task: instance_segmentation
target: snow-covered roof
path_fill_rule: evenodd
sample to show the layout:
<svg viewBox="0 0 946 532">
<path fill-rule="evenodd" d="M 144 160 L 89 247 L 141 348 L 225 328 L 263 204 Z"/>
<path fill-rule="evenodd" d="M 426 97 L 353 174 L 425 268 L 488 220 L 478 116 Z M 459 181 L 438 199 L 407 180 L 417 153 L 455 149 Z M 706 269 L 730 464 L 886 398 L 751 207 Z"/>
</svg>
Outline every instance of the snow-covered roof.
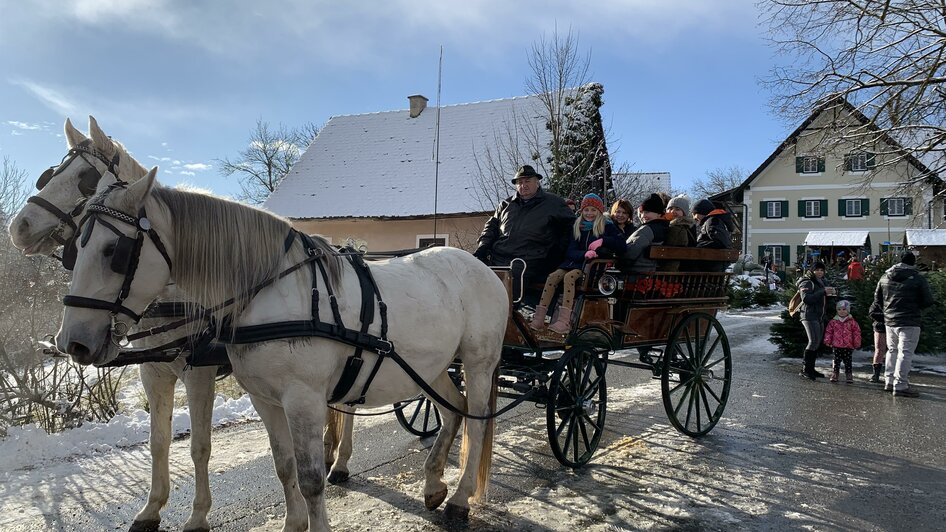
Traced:
<svg viewBox="0 0 946 532">
<path fill-rule="evenodd" d="M 909 246 L 946 246 L 946 229 L 907 229 L 905 232 L 906 244 Z"/>
<path fill-rule="evenodd" d="M 804 243 L 805 246 L 864 246 L 869 236 L 869 231 L 810 231 L 807 236 Z"/>
<path fill-rule="evenodd" d="M 332 117 L 290 172 L 263 205 L 272 212 L 291 218 L 403 217 L 431 215 L 434 211 L 435 167 L 434 157 L 437 128 L 437 107 L 430 106 L 415 118 L 410 118 L 409 110 L 404 110 Z M 489 148 L 508 164 L 510 173 L 521 163 L 539 167 L 531 160 L 522 160 L 517 165 L 507 162 L 510 137 L 516 137 L 519 153 L 545 158 L 545 154 L 530 154 L 525 133 L 510 136 L 510 132 L 528 130 L 547 136 L 541 105 L 537 97 L 528 96 L 441 107 L 437 213 L 442 214 L 474 213 L 490 211 L 495 207 L 480 189 L 478 163 L 484 164 L 484 151 Z M 547 139 L 542 138 L 539 145 L 547 146 Z M 518 126 L 509 126 L 515 120 Z"/>
</svg>

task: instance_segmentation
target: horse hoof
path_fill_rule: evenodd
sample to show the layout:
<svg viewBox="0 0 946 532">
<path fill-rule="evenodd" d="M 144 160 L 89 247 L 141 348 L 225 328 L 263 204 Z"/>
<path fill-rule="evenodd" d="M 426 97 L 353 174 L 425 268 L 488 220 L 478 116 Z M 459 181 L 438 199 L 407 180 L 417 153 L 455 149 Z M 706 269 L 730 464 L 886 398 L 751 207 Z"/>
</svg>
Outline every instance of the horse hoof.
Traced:
<svg viewBox="0 0 946 532">
<path fill-rule="evenodd" d="M 468 521 L 470 509 L 450 503 L 448 503 L 445 508 L 444 512 L 447 519 L 453 521 L 460 521 L 464 522 Z"/>
<path fill-rule="evenodd" d="M 349 478 L 349 472 L 336 471 L 332 471 L 328 476 L 328 482 L 333 485 L 342 483 L 346 482 Z"/>
<path fill-rule="evenodd" d="M 428 510 L 434 510 L 439 507 L 441 503 L 445 500 L 447 493 L 447 489 L 445 488 L 440 491 L 433 494 L 425 495 L 425 505 Z"/>
<path fill-rule="evenodd" d="M 128 532 L 158 532 L 159 528 L 160 520 L 147 520 L 145 521 L 134 521 L 130 527 Z"/>
<path fill-rule="evenodd" d="M 210 528 L 206 527 L 199 527 L 197 528 L 185 528 L 184 527 L 183 532 L 210 532 Z"/>
</svg>

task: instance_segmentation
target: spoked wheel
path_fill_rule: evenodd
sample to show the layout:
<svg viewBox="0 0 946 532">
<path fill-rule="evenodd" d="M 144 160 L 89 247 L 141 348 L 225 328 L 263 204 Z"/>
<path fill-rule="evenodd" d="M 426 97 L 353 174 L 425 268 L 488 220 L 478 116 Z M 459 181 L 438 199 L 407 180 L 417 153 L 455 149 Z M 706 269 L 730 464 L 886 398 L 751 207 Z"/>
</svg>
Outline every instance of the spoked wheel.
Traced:
<svg viewBox="0 0 946 532">
<path fill-rule="evenodd" d="M 404 403 L 399 402 L 394 405 L 397 409 L 395 413 L 397 419 L 403 428 L 409 432 L 419 437 L 424 438 L 435 435 L 440 429 L 442 425 L 440 415 L 432 401 L 426 397 L 422 397 L 400 408 Z"/>
<path fill-rule="evenodd" d="M 550 445 L 556 459 L 565 466 L 577 468 L 589 462 L 601 439 L 605 421 L 607 396 L 605 375 L 606 363 L 604 356 L 607 350 L 597 349 L 584 344 L 572 347 L 563 354 L 550 379 L 547 413 L 547 426 Z"/>
<path fill-rule="evenodd" d="M 717 423 L 721 417 L 729 397 L 732 374 L 732 360 L 728 339 L 720 323 L 711 315 L 704 313 L 694 313 L 688 315 L 673 331 L 663 357 L 663 368 L 661 376 L 661 387 L 664 407 L 670 421 L 677 430 L 690 436 L 701 436 L 707 434 Z"/>
</svg>

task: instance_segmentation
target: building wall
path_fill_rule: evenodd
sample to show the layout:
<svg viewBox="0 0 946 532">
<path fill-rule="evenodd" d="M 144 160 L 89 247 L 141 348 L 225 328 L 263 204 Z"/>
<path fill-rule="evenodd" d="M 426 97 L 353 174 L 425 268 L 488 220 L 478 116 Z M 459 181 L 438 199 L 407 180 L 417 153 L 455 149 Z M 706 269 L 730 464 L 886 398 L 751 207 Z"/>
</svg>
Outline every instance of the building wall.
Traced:
<svg viewBox="0 0 946 532">
<path fill-rule="evenodd" d="M 332 244 L 342 245 L 350 238 L 358 244 L 364 242 L 368 251 L 377 252 L 416 248 L 419 244 L 419 238 L 431 238 L 434 232 L 433 219 L 412 219 L 408 220 L 388 219 L 383 220 L 371 219 L 329 219 L 325 220 L 293 220 L 293 226 L 303 232 L 320 235 L 329 238 Z M 480 215 L 445 218 L 438 218 L 436 231 L 438 236 L 446 239 L 446 245 L 472 251 L 489 215 Z"/>
<path fill-rule="evenodd" d="M 923 228 L 930 225 L 929 212 L 933 207 L 932 227 L 937 227 L 943 218 L 940 202 L 930 202 L 933 193 L 927 188 L 913 187 L 905 193 L 901 184 L 919 173 L 914 166 L 906 162 L 901 162 L 891 167 L 877 167 L 866 172 L 844 171 L 844 147 L 833 153 L 817 154 L 818 137 L 814 134 L 809 136 L 801 135 L 795 147 L 783 150 L 752 182 L 743 197 L 747 211 L 747 251 L 756 256 L 760 246 L 784 246 L 789 252 L 789 257 L 783 257 L 784 264 L 795 264 L 798 260 L 798 251 L 809 231 L 870 231 L 871 254 L 878 254 L 884 251 L 883 242 L 902 243 L 905 228 Z M 882 200 L 891 197 L 903 197 L 912 201 L 912 215 L 895 216 L 881 213 Z M 819 155 L 824 159 L 823 171 L 809 174 L 797 172 L 796 156 Z M 839 212 L 841 199 L 867 199 L 867 208 L 860 217 L 842 216 Z M 807 218 L 799 214 L 799 202 L 819 200 L 826 211 L 817 217 Z M 782 202 L 783 217 L 778 219 L 766 218 L 762 210 L 763 202 Z M 866 188 L 860 183 L 869 175 L 873 182 Z M 816 120 L 811 129 L 816 131 L 820 123 Z"/>
</svg>

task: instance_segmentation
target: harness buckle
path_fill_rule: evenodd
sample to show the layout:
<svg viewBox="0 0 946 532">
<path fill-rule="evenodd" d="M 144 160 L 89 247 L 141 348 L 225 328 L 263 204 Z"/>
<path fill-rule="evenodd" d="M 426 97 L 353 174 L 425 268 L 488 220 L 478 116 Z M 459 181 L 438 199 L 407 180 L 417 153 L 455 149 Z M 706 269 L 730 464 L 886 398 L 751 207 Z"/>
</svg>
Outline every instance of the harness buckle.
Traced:
<svg viewBox="0 0 946 532">
<path fill-rule="evenodd" d="M 117 314 L 113 313 L 110 316 L 111 324 L 110 328 L 111 338 L 111 342 L 116 346 L 120 348 L 124 348 L 131 344 L 130 343 L 127 338 L 127 334 L 129 329 L 128 325 L 123 322 L 117 320 Z"/>
<path fill-rule="evenodd" d="M 385 344 L 387 347 L 381 346 L 375 348 L 375 352 L 379 355 L 386 355 L 392 352 L 394 349 L 393 343 L 389 340 L 385 339 L 379 339 L 378 342 L 380 344 Z"/>
</svg>

